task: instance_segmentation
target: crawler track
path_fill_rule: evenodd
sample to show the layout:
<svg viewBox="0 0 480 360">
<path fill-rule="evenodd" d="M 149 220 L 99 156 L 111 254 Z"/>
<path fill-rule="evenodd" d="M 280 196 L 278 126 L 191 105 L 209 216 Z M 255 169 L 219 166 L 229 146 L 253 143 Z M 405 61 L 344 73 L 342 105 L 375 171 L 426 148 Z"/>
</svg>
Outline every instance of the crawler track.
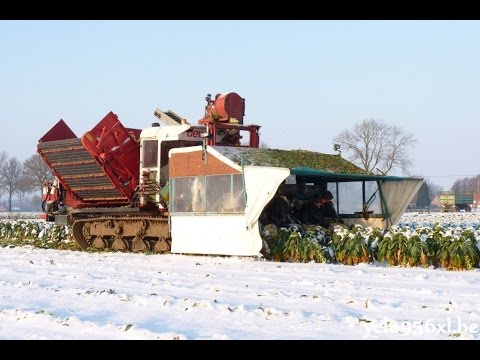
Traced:
<svg viewBox="0 0 480 360">
<path fill-rule="evenodd" d="M 135 216 L 131 217 L 113 216 L 100 216 L 102 217 L 79 219 L 75 221 L 72 226 L 73 236 L 75 240 L 83 250 L 92 249 L 110 249 L 133 252 L 150 251 L 161 253 L 170 251 L 171 247 L 171 241 L 169 237 L 168 218 L 164 217 Z"/>
</svg>

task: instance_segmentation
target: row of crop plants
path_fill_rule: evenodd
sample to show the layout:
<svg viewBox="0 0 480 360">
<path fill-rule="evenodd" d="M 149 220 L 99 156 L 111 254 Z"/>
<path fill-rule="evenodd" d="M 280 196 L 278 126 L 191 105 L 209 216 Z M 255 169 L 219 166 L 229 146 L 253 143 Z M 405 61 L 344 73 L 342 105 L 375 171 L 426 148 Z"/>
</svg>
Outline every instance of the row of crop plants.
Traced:
<svg viewBox="0 0 480 360">
<path fill-rule="evenodd" d="M 358 225 L 347 228 L 338 226 L 330 230 L 316 226 L 294 226 L 278 229 L 273 225 L 267 225 L 261 230 L 264 241 L 264 256 L 275 261 L 340 263 L 347 265 L 355 265 L 360 263 L 383 262 L 393 266 L 409 266 L 440 267 L 450 270 L 458 270 L 478 268 L 480 260 L 480 224 L 468 223 L 439 223 L 427 224 L 410 222 L 397 225 L 387 231 L 370 227 L 364 228 Z M 69 228 L 44 222 L 20 220 L 16 221 L 4 220 L 0 222 L 0 246 L 11 246 L 30 245 L 42 248 L 65 249 L 77 250 L 78 248 L 70 233 Z"/>
<path fill-rule="evenodd" d="M 14 221 L 4 220 L 0 222 L 0 246 L 18 246 L 31 245 L 38 248 L 61 249 L 68 249 L 75 250 L 79 249 L 72 237 L 69 228 L 65 226 L 59 226 L 49 223 L 34 221 L 22 220 Z"/>
<path fill-rule="evenodd" d="M 304 226 L 294 226 L 278 229 L 273 225 L 266 225 L 261 234 L 264 240 L 264 257 L 278 261 L 301 262 L 313 261 L 318 262 L 341 263 L 347 265 L 355 265 L 360 263 L 383 262 L 393 266 L 407 266 L 440 267 L 450 270 L 460 270 L 478 268 L 480 260 L 480 228 L 470 226 L 466 228 L 458 226 L 453 227 L 436 223 L 429 227 L 422 226 L 417 228 L 405 226 L 395 226 L 387 231 L 370 227 L 364 228 L 358 224 L 348 228 L 336 226 L 332 231 L 320 227 Z"/>
</svg>

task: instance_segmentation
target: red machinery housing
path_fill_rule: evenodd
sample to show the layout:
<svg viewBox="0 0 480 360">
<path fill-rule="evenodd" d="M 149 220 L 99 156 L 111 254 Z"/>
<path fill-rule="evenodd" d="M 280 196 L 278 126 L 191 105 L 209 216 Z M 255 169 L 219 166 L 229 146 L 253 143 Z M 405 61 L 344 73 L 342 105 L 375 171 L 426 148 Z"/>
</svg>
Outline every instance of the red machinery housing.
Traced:
<svg viewBox="0 0 480 360">
<path fill-rule="evenodd" d="M 198 121 L 199 124 L 206 125 L 210 135 L 207 139 L 207 145 L 218 145 L 241 146 L 241 142 L 242 136 L 240 131 L 247 131 L 249 134 L 248 144 L 244 146 L 255 148 L 259 148 L 259 130 L 260 126 L 256 125 L 243 125 L 243 121 L 245 106 L 245 99 L 241 98 L 237 93 L 232 92 L 225 94 L 217 94 L 213 101 L 209 93 L 206 98 L 207 104 L 205 108 L 205 114 L 203 118 Z"/>
<path fill-rule="evenodd" d="M 77 138 L 71 130 L 62 119 L 46 134 L 39 140 L 38 152 L 52 170 L 62 187 L 63 193 L 59 193 L 57 197 L 62 198 L 63 205 L 75 208 L 90 207 L 102 207 L 122 206 L 129 203 L 138 184 L 139 176 L 139 161 L 140 147 L 137 141 L 142 130 L 125 128 L 114 113 L 110 112 L 90 131 L 86 132 L 81 138 Z M 46 189 L 47 201 L 53 202 L 52 195 L 54 191 Z"/>
</svg>

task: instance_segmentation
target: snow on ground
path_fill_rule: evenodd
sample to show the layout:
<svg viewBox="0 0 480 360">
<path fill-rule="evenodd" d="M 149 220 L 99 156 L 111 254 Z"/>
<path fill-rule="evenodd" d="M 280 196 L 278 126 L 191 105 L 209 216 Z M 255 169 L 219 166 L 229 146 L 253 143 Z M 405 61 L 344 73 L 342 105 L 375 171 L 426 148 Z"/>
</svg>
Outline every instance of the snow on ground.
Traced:
<svg viewBox="0 0 480 360">
<path fill-rule="evenodd" d="M 173 255 L 153 255 L 118 253 L 91 253 L 18 247 L 14 248 L 0 248 L 0 339 L 480 339 L 480 270 L 453 272 L 440 269 L 406 268 L 362 264 L 357 266 L 309 263 L 305 264 L 267 262 L 252 258 Z"/>
</svg>

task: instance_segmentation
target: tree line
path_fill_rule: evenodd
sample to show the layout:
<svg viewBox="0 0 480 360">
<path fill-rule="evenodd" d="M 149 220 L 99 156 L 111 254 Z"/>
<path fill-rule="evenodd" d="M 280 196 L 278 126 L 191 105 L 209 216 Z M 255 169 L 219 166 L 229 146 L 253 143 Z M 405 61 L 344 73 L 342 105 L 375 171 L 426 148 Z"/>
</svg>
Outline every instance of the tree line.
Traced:
<svg viewBox="0 0 480 360">
<path fill-rule="evenodd" d="M 21 200 L 28 195 L 33 193 L 39 196 L 42 194 L 42 189 L 44 181 L 53 179 L 52 172 L 38 154 L 33 155 L 23 162 L 1 150 L 0 155 L 0 200 L 4 194 L 7 199 L 7 210 L 12 212 L 12 201 L 15 195 Z"/>
<path fill-rule="evenodd" d="M 470 177 L 466 177 L 461 179 L 457 179 L 454 183 L 451 189 L 451 190 L 456 191 L 471 191 L 475 192 L 480 193 L 480 175 L 476 175 L 478 176 Z"/>
</svg>

